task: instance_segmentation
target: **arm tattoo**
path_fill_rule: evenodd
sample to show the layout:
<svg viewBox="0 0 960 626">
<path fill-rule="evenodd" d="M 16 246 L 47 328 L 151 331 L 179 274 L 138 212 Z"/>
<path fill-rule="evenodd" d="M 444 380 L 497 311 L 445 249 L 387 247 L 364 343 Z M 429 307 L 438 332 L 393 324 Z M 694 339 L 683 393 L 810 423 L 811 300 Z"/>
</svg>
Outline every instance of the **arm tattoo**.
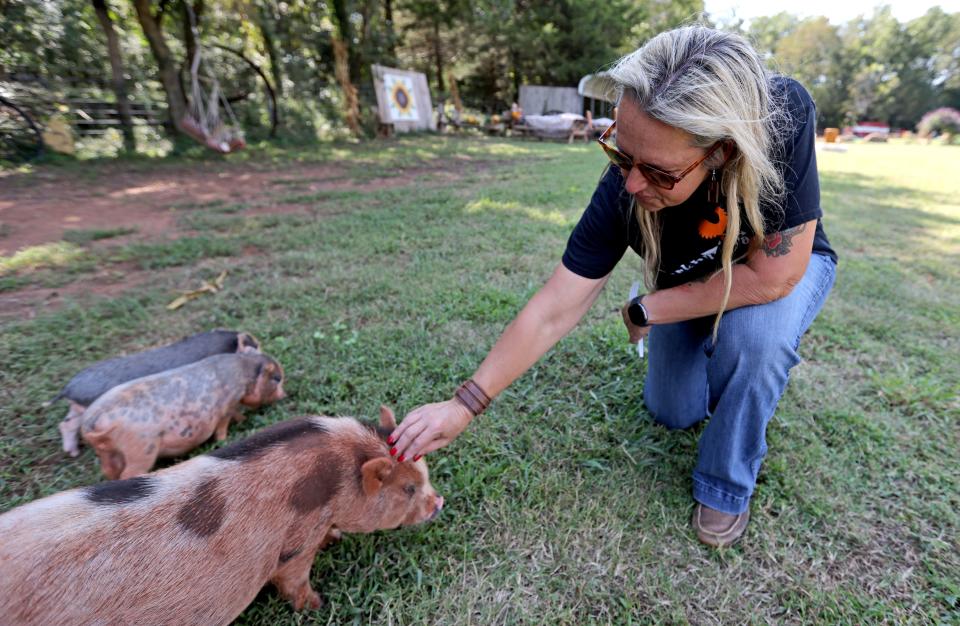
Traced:
<svg viewBox="0 0 960 626">
<path fill-rule="evenodd" d="M 804 223 L 780 232 L 770 234 L 765 237 L 762 246 L 763 252 L 769 257 L 778 257 L 787 255 L 790 252 L 794 236 L 803 232 L 808 224 Z"/>
</svg>

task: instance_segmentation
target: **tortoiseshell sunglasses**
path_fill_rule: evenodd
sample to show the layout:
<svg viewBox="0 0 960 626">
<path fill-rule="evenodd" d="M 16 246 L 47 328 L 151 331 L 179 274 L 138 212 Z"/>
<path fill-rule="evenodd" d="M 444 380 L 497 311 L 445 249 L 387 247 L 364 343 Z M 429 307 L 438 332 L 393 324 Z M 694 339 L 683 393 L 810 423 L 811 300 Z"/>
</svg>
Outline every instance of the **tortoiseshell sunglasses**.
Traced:
<svg viewBox="0 0 960 626">
<path fill-rule="evenodd" d="M 716 143 L 703 157 L 685 169 L 678 175 L 674 175 L 648 164 L 634 161 L 631 157 L 605 141 L 616 127 L 616 121 L 603 132 L 598 141 L 611 162 L 622 169 L 626 176 L 634 167 L 638 168 L 650 183 L 665 190 L 671 190 L 687 175 L 707 159 L 721 146 L 720 142 Z"/>
</svg>

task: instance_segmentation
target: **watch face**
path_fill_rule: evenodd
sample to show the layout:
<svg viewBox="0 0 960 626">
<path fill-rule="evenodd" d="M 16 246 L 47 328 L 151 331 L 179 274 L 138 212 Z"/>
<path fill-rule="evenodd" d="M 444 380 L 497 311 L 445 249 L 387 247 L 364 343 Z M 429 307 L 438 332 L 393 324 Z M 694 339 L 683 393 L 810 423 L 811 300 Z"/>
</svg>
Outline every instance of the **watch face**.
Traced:
<svg viewBox="0 0 960 626">
<path fill-rule="evenodd" d="M 633 301 L 628 308 L 628 314 L 632 323 L 637 326 L 645 326 L 647 323 L 647 317 L 644 309 L 638 299 Z"/>
</svg>

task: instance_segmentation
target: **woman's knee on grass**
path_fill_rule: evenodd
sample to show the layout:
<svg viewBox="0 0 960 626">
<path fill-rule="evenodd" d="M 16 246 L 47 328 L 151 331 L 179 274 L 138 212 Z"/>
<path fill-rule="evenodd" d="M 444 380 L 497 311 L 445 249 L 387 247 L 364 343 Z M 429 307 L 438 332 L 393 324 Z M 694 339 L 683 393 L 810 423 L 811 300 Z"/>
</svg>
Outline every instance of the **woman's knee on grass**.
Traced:
<svg viewBox="0 0 960 626">
<path fill-rule="evenodd" d="M 644 403 L 655 422 L 671 430 L 683 430 L 691 427 L 706 418 L 705 409 L 705 402 L 697 403 L 691 402 L 691 398 L 685 396 L 681 393 L 675 393 L 668 390 L 654 390 L 647 388 L 644 392 Z"/>
</svg>

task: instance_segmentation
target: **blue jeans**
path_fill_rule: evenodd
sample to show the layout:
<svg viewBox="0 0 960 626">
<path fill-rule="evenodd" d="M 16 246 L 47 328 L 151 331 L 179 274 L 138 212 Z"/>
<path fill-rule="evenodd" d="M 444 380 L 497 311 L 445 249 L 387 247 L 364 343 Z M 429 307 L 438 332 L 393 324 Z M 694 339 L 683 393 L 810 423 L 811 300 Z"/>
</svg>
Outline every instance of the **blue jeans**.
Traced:
<svg viewBox="0 0 960 626">
<path fill-rule="evenodd" d="M 739 514 L 748 508 L 761 463 L 767 451 L 765 430 L 787 385 L 789 370 L 801 360 L 798 351 L 800 339 L 820 310 L 834 282 L 836 270 L 834 261 L 826 256 L 813 253 L 803 279 L 785 298 L 762 305 L 742 307 L 723 314 L 716 343 L 712 341 L 713 317 L 652 327 L 649 336 L 648 370 L 644 391 L 645 403 L 657 422 L 671 429 L 686 429 L 710 416 L 709 422 L 700 437 L 698 460 L 693 476 L 693 493 L 695 500 L 711 508 L 730 514 Z"/>
</svg>

